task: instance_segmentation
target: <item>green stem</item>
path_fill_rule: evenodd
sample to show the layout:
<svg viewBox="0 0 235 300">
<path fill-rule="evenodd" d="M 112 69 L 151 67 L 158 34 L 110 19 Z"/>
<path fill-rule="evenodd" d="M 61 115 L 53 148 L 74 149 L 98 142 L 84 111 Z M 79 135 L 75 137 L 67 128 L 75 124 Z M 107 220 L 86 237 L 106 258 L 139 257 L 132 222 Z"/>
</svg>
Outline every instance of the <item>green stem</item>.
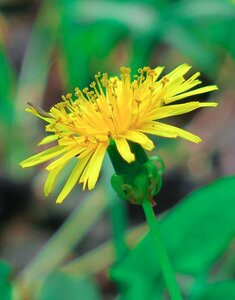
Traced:
<svg viewBox="0 0 235 300">
<path fill-rule="evenodd" d="M 159 226 L 156 218 L 153 211 L 151 203 L 147 200 L 146 199 L 143 203 L 143 207 L 146 218 L 150 229 L 155 247 L 155 251 L 162 271 L 165 282 L 171 298 L 171 300 L 181 300 L 183 299 L 180 292 L 174 273 L 163 242 L 159 228 Z"/>
<path fill-rule="evenodd" d="M 112 188 L 111 184 L 110 184 L 106 186 L 106 191 L 109 196 L 109 211 L 110 217 L 112 224 L 112 230 L 116 260 L 123 258 L 123 256 L 127 253 L 128 249 L 125 239 L 125 234 L 127 227 L 127 214 L 126 210 L 125 201 L 120 201 L 120 200 L 115 194 L 113 189 Z M 105 175 L 106 174 L 104 181 L 111 177 L 113 173 L 113 169 L 109 162 L 106 158 L 104 162 L 104 166 L 106 169 Z"/>
<path fill-rule="evenodd" d="M 112 200 L 112 203 L 110 207 L 110 212 L 112 224 L 113 237 L 115 249 L 116 259 L 119 260 L 127 253 L 128 249 L 128 248 L 125 241 L 125 236 L 127 221 L 126 210 L 125 206 L 124 201 L 120 201 L 120 199 L 114 196 Z"/>
</svg>

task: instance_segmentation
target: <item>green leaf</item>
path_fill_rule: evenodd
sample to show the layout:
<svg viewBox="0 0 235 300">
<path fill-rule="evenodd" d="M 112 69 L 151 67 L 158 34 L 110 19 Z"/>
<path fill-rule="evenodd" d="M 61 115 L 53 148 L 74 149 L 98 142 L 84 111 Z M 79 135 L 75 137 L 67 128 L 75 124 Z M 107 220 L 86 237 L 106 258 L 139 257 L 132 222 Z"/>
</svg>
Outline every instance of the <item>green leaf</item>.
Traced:
<svg viewBox="0 0 235 300">
<path fill-rule="evenodd" d="M 98 71 L 103 72 L 109 72 L 114 70 L 108 58 L 113 48 L 127 35 L 125 27 L 114 21 L 93 20 L 90 24 L 82 21 L 88 17 L 86 15 L 82 15 L 79 8 L 82 3 L 78 5 L 69 6 L 63 13 L 61 32 L 62 32 L 61 41 L 64 58 L 66 75 L 67 77 L 67 85 L 70 90 L 78 86 L 82 89 L 89 84 L 91 80 L 94 80 L 94 76 Z"/>
<path fill-rule="evenodd" d="M 235 177 L 226 177 L 197 190 L 187 197 L 166 215 L 166 216 L 160 223 L 160 228 L 166 248 L 175 271 L 196 276 L 207 271 L 224 251 L 234 235 L 235 229 L 234 207 L 235 191 Z M 153 248 L 150 235 L 148 233 L 141 243 L 123 259 L 114 266 L 111 271 L 111 277 L 121 285 L 125 292 L 123 297 L 128 294 L 129 299 L 153 299 L 151 295 L 159 288 L 158 284 L 163 279 L 160 270 Z"/>
<path fill-rule="evenodd" d="M 213 22 L 225 21 L 230 20 L 235 18 L 235 8 L 233 3 L 229 0 L 200 0 L 194 1 L 184 0 L 179 3 L 171 5 L 174 10 L 174 14 L 180 18 L 186 20 L 190 22 L 195 21 L 199 26 L 198 21 L 205 21 L 209 23 L 212 21 Z"/>
<path fill-rule="evenodd" d="M 12 125 L 13 117 L 13 105 L 11 100 L 12 100 L 14 84 L 14 72 L 9 62 L 5 51 L 4 46 L 0 40 L 0 109 L 1 123 L 5 122 L 7 126 Z"/>
<path fill-rule="evenodd" d="M 168 251 L 176 270 L 179 272 L 196 275 L 209 269 L 210 267 L 223 252 L 229 244 L 235 233 L 235 221 L 233 208 L 235 199 L 235 176 L 222 178 L 197 190 L 187 197 L 174 209 L 166 216 L 161 225 L 162 232 Z"/>
<path fill-rule="evenodd" d="M 195 64 L 199 66 L 201 70 L 208 73 L 211 76 L 217 72 L 218 64 L 218 60 L 217 56 L 215 52 L 211 50 L 211 46 L 205 43 L 202 43 L 201 39 L 191 30 L 185 26 L 183 26 L 173 22 L 172 24 L 168 26 L 165 34 L 163 38 L 171 47 L 175 48 L 179 51 Z"/>
<path fill-rule="evenodd" d="M 9 265 L 4 261 L 1 260 L 0 263 L 0 299 L 7 300 L 11 300 L 12 298 L 12 285 L 9 280 L 10 272 L 11 274 L 11 269 Z"/>
<path fill-rule="evenodd" d="M 224 299 L 229 300 L 234 300 L 235 298 L 235 281 L 226 281 L 222 282 L 218 282 L 207 285 L 203 288 L 203 290 L 195 297 L 189 299 L 193 300 L 220 300 Z"/>
<path fill-rule="evenodd" d="M 175 16 L 181 24 L 191 35 L 196 37 L 201 45 L 208 48 L 217 58 L 222 63 L 223 63 L 225 52 L 226 50 L 234 54 L 233 50 L 234 48 L 234 30 L 233 30 L 235 22 L 235 7 L 232 1 L 227 0 L 223 1 L 219 0 L 200 0 L 198 1 L 189 1 L 181 2 L 180 5 L 176 6 Z M 212 75 L 212 72 L 208 68 L 207 72 Z"/>
<path fill-rule="evenodd" d="M 227 51 L 233 52 L 233 38 L 235 15 L 235 6 L 231 1 L 227 0 L 223 1 L 219 0 L 206 0 L 190 1 L 186 1 L 168 2 L 161 14 L 160 14 L 162 26 L 162 40 L 168 43 L 172 48 L 176 48 L 181 54 L 185 55 L 189 62 L 197 65 L 203 71 L 213 79 L 218 71 L 219 69 L 219 65 L 224 62 L 224 57 Z"/>
<path fill-rule="evenodd" d="M 101 297 L 97 286 L 91 279 L 83 278 L 77 276 L 73 276 L 61 273 L 53 273 L 47 277 L 42 286 L 40 290 L 40 294 L 39 295 L 38 300 L 63 300 L 67 299 L 72 300 L 82 299 L 83 300 L 97 300 L 101 299 Z"/>
</svg>

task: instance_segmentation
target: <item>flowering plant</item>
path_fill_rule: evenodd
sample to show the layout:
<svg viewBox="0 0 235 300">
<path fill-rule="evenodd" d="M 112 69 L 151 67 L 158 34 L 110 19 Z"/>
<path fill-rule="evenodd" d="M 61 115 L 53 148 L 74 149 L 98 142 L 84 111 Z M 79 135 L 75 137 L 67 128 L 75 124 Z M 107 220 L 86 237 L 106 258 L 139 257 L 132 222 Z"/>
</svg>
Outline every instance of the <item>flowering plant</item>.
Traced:
<svg viewBox="0 0 235 300">
<path fill-rule="evenodd" d="M 48 113 L 32 105 L 26 110 L 47 122 L 46 131 L 52 133 L 42 140 L 39 145 L 46 144 L 56 141 L 57 144 L 44 151 L 25 160 L 21 163 L 21 167 L 30 167 L 57 158 L 45 168 L 49 172 L 44 189 L 45 195 L 49 195 L 53 188 L 58 175 L 73 157 L 77 157 L 77 162 L 67 181 L 57 199 L 57 203 L 61 203 L 67 196 L 78 181 L 90 190 L 94 188 L 98 178 L 105 154 L 111 142 L 115 143 L 116 148 L 123 160 L 130 164 L 136 160 L 136 154 L 130 149 L 130 142 L 136 143 L 146 150 L 151 151 L 154 147 L 152 140 L 147 137 L 146 133 L 169 138 L 180 137 L 198 144 L 201 140 L 198 136 L 177 127 L 159 122 L 163 118 L 187 113 L 201 107 L 216 106 L 218 103 L 193 101 L 182 104 L 171 104 L 177 101 L 191 96 L 212 91 L 218 88 L 214 85 L 192 89 L 202 82 L 198 79 L 200 72 L 195 73 L 188 80 L 184 77 L 191 67 L 186 64 L 182 64 L 160 79 L 163 67 L 157 67 L 153 69 L 146 67 L 139 69 L 139 75 L 134 76 L 134 80 L 131 80 L 130 69 L 125 67 L 121 68 L 121 77 L 109 77 L 105 72 L 100 79 L 100 74 L 95 76 L 95 81 L 90 84 L 91 90 L 85 88 L 82 92 L 79 88 L 75 88 L 75 100 L 70 93 L 62 97 L 63 101 L 53 106 Z"/>
</svg>

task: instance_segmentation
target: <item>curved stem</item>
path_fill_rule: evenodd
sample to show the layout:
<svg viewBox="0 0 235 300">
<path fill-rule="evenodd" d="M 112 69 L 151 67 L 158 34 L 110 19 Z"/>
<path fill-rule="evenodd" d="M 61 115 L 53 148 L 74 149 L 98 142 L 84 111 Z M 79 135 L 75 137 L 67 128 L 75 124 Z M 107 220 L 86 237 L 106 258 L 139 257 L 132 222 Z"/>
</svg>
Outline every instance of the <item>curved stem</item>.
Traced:
<svg viewBox="0 0 235 300">
<path fill-rule="evenodd" d="M 183 299 L 180 292 L 174 273 L 168 256 L 161 236 L 158 223 L 153 211 L 151 203 L 147 200 L 145 200 L 142 205 L 144 210 L 145 215 L 150 229 L 150 232 L 152 236 L 157 256 L 163 275 L 169 293 L 172 300 L 181 300 Z"/>
</svg>

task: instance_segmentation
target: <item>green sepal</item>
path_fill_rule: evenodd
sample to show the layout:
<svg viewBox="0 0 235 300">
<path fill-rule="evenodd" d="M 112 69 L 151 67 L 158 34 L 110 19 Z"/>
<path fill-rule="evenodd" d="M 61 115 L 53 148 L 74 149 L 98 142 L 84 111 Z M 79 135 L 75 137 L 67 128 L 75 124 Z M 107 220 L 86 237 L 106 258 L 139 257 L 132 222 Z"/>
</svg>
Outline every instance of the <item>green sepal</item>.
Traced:
<svg viewBox="0 0 235 300">
<path fill-rule="evenodd" d="M 135 154 L 135 161 L 131 163 L 126 162 L 119 153 L 116 146 L 115 141 L 111 139 L 110 142 L 109 146 L 107 150 L 112 163 L 115 171 L 117 175 L 126 174 L 131 175 L 135 175 L 143 163 L 147 162 L 149 160 L 144 150 L 139 144 L 132 142 L 128 141 L 129 147 L 130 145 L 131 152 Z"/>
<path fill-rule="evenodd" d="M 138 144 L 129 141 L 129 143 L 131 150 L 135 155 L 135 161 L 131 163 L 128 163 L 122 158 L 117 149 L 114 141 L 111 142 L 108 148 L 108 152 L 116 173 L 112 176 L 111 181 L 112 186 L 120 198 L 127 200 L 134 204 L 143 204 L 144 199 L 148 199 L 154 205 L 153 197 L 160 191 L 162 184 L 162 178 L 161 176 L 164 171 L 164 164 L 160 158 L 156 156 L 152 156 L 149 160 L 143 148 Z M 155 163 L 156 161 L 160 163 L 160 167 L 159 169 Z"/>
</svg>

